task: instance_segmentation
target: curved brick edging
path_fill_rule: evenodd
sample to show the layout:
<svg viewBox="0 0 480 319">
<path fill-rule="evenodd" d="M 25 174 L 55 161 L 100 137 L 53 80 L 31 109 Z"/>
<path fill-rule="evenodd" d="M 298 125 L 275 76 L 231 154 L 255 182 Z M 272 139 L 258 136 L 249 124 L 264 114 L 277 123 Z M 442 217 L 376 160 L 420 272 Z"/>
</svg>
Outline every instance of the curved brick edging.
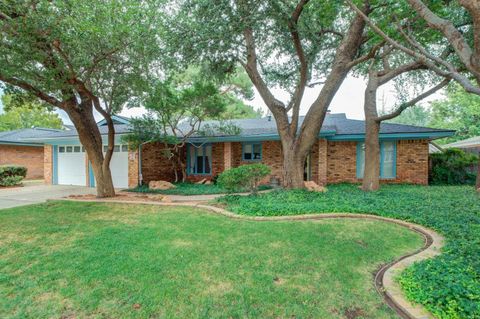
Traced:
<svg viewBox="0 0 480 319">
<path fill-rule="evenodd" d="M 287 216 L 274 216 L 270 217 L 262 216 L 251 216 L 239 215 L 218 207 L 192 202 L 148 202 L 121 200 L 107 200 L 97 199 L 93 200 L 71 199 L 61 199 L 67 201 L 75 201 L 109 203 L 142 204 L 161 206 L 182 206 L 200 208 L 212 213 L 219 214 L 233 219 L 257 221 L 292 221 L 315 220 L 341 218 L 356 219 L 366 219 L 377 220 L 396 224 L 409 229 L 418 233 L 424 237 L 424 246 L 416 251 L 402 256 L 390 263 L 382 266 L 374 275 L 374 284 L 377 291 L 384 299 L 388 306 L 395 310 L 400 317 L 404 319 L 423 319 L 434 318 L 422 305 L 415 305 L 408 301 L 401 290 L 400 285 L 394 280 L 400 273 L 415 262 L 421 261 L 439 255 L 443 246 L 444 240 L 443 236 L 428 228 L 412 223 L 391 218 L 368 214 L 346 213 L 328 213 L 310 214 Z"/>
</svg>

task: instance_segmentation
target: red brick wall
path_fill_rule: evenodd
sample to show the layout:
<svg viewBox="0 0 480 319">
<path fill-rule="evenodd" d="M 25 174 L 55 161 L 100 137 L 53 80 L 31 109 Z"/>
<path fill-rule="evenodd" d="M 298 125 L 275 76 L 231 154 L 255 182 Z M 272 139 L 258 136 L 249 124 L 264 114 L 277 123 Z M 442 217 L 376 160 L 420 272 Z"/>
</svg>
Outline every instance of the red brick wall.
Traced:
<svg viewBox="0 0 480 319">
<path fill-rule="evenodd" d="M 319 184 L 346 182 L 361 182 L 356 176 L 356 154 L 357 142 L 329 141 L 321 139 L 314 144 L 311 153 L 311 179 Z M 411 141 L 398 141 L 397 146 L 397 178 L 393 180 L 386 180 L 382 182 L 428 184 L 428 140 L 413 140 Z M 170 164 L 162 154 L 162 144 L 149 144 L 142 147 L 142 171 L 144 182 L 148 183 L 152 180 L 161 180 L 174 181 L 174 174 Z M 257 161 L 242 161 L 242 142 L 232 142 L 230 147 L 225 148 L 225 143 L 212 143 L 212 175 L 189 175 L 187 179 L 194 182 L 205 178 L 210 179 L 223 171 L 225 167 L 225 162 L 231 162 L 232 168 Z M 282 153 L 281 143 L 277 141 L 263 141 L 262 146 L 262 163 L 270 166 L 272 171 L 271 175 L 281 179 L 283 174 Z M 129 176 L 129 180 L 135 180 L 135 160 L 132 160 L 132 172 Z M 269 177 L 263 182 L 268 182 Z"/>
<path fill-rule="evenodd" d="M 283 156 L 281 143 L 278 141 L 265 141 L 261 142 L 262 146 L 262 158 L 261 163 L 268 165 L 271 169 L 271 175 L 264 180 L 264 182 L 268 182 L 270 180 L 270 176 L 273 176 L 277 178 L 282 179 L 283 171 Z M 242 160 L 242 142 L 236 142 L 232 144 L 232 166 L 237 167 L 241 165 L 256 163 L 259 163 L 259 161 L 246 161 Z"/>
<path fill-rule="evenodd" d="M 138 161 L 139 157 L 139 153 L 138 149 L 134 150 L 129 150 L 128 155 L 128 187 L 131 188 L 135 188 L 139 183 L 139 163 Z"/>
<path fill-rule="evenodd" d="M 400 140 L 397 144 L 397 178 L 394 182 L 401 182 L 428 185 L 428 158 L 429 154 L 428 149 L 428 140 Z"/>
<path fill-rule="evenodd" d="M 43 164 L 44 156 L 44 148 L 42 147 L 29 146 L 7 145 L 0 145 L 0 165 L 16 165 L 25 166 L 27 169 L 27 179 L 43 179 L 44 175 L 44 168 Z"/>
<path fill-rule="evenodd" d="M 420 184 L 424 185 L 428 184 L 428 140 L 401 140 L 397 142 L 397 165 L 396 169 L 397 175 L 396 179 L 381 180 L 385 183 L 407 183 Z M 327 177 L 328 183 L 351 182 L 361 182 L 361 179 L 356 179 L 356 142 L 338 142 L 328 141 L 328 152 Z"/>
<path fill-rule="evenodd" d="M 141 154 L 141 163 L 143 182 L 147 184 L 151 181 L 156 180 L 175 181 L 175 173 L 173 169 L 170 161 L 166 158 L 164 150 L 165 148 L 162 143 L 151 143 L 142 145 Z"/>
<path fill-rule="evenodd" d="M 357 143 L 349 141 L 345 142 L 327 141 L 327 183 L 352 182 L 357 182 L 356 173 L 356 147 Z"/>
<path fill-rule="evenodd" d="M 47 184 L 52 184 L 52 180 L 53 176 L 52 177 L 53 171 L 53 157 L 52 159 L 53 153 L 53 146 L 49 145 L 44 145 L 43 169 L 44 175 L 44 183 Z"/>
</svg>

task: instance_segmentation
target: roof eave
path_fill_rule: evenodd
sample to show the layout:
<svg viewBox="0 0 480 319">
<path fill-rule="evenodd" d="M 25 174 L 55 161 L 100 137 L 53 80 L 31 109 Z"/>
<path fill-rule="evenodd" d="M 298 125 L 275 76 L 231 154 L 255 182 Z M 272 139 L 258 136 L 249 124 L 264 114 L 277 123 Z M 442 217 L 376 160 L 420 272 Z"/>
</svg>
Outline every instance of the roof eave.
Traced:
<svg viewBox="0 0 480 319">
<path fill-rule="evenodd" d="M 432 132 L 426 132 L 404 133 L 380 133 L 379 138 L 384 140 L 391 139 L 426 139 L 433 140 L 453 136 L 456 131 L 434 131 Z M 327 140 L 340 141 L 356 141 L 356 140 L 360 141 L 365 139 L 365 134 L 340 134 L 329 137 L 327 137 Z"/>
</svg>

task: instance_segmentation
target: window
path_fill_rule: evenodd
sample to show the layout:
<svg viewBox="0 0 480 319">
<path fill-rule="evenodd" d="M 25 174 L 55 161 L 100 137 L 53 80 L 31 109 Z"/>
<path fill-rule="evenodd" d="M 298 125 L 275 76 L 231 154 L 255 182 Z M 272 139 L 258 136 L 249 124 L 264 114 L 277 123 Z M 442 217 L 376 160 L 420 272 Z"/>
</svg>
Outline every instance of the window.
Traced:
<svg viewBox="0 0 480 319">
<path fill-rule="evenodd" d="M 81 147 L 79 146 L 74 146 L 74 152 L 78 153 L 81 152 Z"/>
<path fill-rule="evenodd" d="M 85 152 L 85 148 L 86 147 L 82 146 L 82 152 Z"/>
<path fill-rule="evenodd" d="M 385 141 L 380 143 L 380 178 L 385 179 L 392 179 L 396 177 L 396 141 Z M 357 143 L 357 178 L 363 178 L 364 174 L 365 162 L 365 143 Z"/>
<path fill-rule="evenodd" d="M 119 145 L 115 145 L 114 148 L 114 152 L 120 152 L 120 146 Z"/>
<path fill-rule="evenodd" d="M 67 146 L 66 148 L 66 152 L 71 153 L 73 151 L 73 147 L 71 146 Z"/>
<path fill-rule="evenodd" d="M 187 149 L 187 153 L 188 163 L 187 170 L 189 174 L 202 174 L 207 175 L 211 174 L 212 149 L 212 145 L 204 145 L 198 146 L 189 144 Z"/>
<path fill-rule="evenodd" d="M 60 146 L 59 148 L 59 152 L 62 153 L 66 152 L 65 151 L 65 147 L 64 146 Z"/>
<path fill-rule="evenodd" d="M 244 143 L 243 145 L 242 160 L 251 161 L 257 161 L 262 159 L 262 144 L 260 143 Z"/>
<path fill-rule="evenodd" d="M 128 152 L 128 145 L 122 145 L 121 147 L 121 151 L 124 152 Z"/>
</svg>

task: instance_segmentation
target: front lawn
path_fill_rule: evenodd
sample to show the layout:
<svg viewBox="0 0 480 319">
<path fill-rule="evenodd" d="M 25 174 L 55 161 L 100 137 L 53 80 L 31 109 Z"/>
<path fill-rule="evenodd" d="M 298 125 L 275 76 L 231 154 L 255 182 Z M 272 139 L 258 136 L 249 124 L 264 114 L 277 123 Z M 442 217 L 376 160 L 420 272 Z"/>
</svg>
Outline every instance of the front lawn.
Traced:
<svg viewBox="0 0 480 319">
<path fill-rule="evenodd" d="M 358 220 L 332 220 L 285 222 L 258 222 L 234 220 L 190 208 L 68 202 L 52 202 L 44 204 L 0 211 L 0 318 L 350 318 L 397 318 L 374 289 L 372 274 L 380 265 L 422 246 L 422 240 L 419 235 L 397 225 L 378 221 Z"/>
<path fill-rule="evenodd" d="M 368 193 L 362 192 L 357 185 L 330 185 L 326 193 L 316 193 L 299 190 L 291 191 L 278 191 L 249 197 L 230 196 L 218 200 L 230 210 L 240 214 L 260 216 L 271 216 L 329 212 L 370 213 L 414 222 L 437 230 L 446 236 L 447 240 L 442 256 L 423 262 L 408 269 L 401 277 L 401 283 L 409 298 L 423 304 L 439 318 L 480 318 L 480 197 L 471 186 L 436 186 L 384 185 L 379 192 Z"/>
</svg>

